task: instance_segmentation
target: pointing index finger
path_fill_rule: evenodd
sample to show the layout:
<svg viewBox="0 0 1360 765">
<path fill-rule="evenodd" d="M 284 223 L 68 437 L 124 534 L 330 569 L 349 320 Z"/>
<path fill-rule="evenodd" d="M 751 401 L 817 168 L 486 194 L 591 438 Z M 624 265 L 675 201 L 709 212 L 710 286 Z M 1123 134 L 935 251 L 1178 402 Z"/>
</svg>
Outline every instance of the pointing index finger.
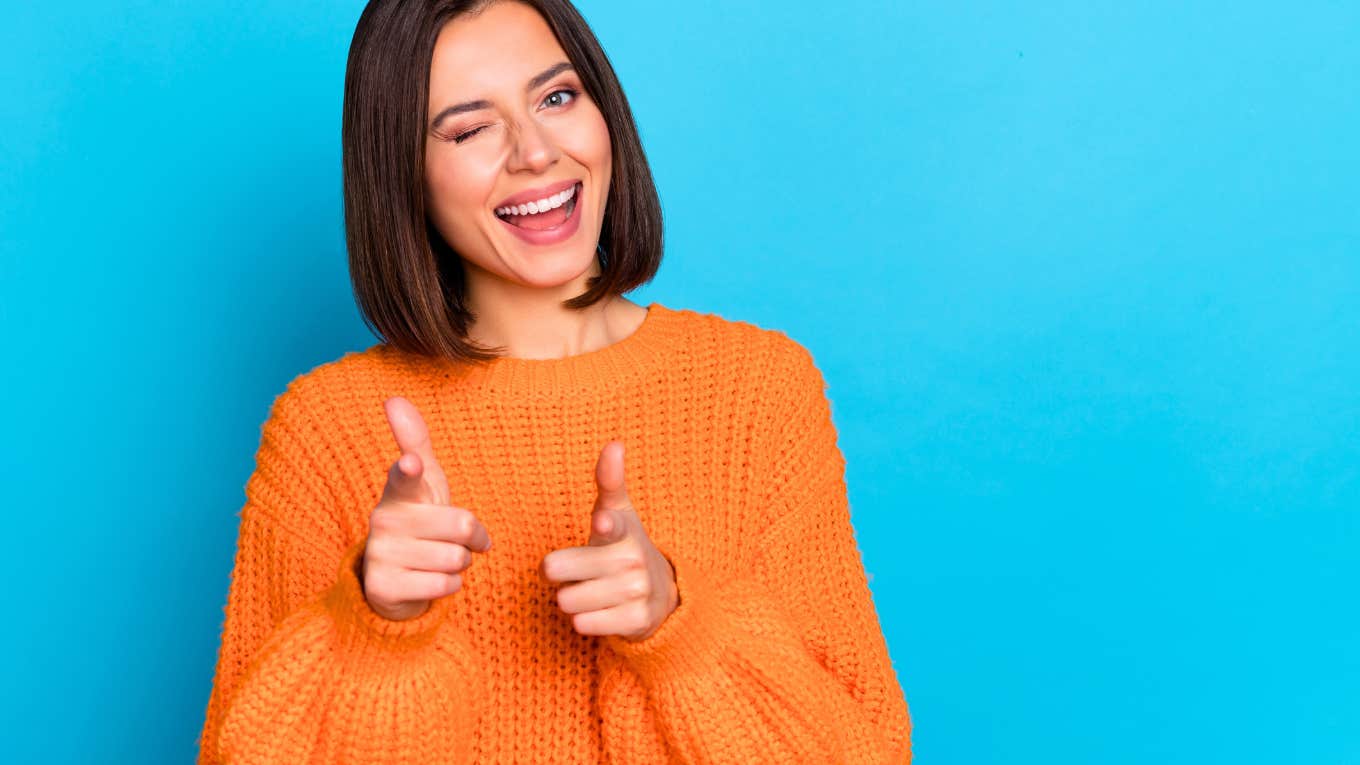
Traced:
<svg viewBox="0 0 1360 765">
<path fill-rule="evenodd" d="M 450 493 L 446 478 L 435 455 L 428 429 L 418 409 L 404 397 L 396 396 L 387 399 L 384 403 L 387 420 L 400 451 L 404 454 L 410 452 L 419 455 L 423 465 L 424 479 L 433 494 L 432 500 L 436 503 L 449 504 Z"/>
</svg>

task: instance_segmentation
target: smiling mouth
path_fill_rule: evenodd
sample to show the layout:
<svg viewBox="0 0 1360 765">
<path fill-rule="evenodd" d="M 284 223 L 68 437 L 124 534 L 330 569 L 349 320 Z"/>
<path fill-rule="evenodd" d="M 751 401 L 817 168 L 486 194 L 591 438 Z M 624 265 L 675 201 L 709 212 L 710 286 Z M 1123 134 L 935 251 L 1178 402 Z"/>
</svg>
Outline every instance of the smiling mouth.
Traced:
<svg viewBox="0 0 1360 765">
<path fill-rule="evenodd" d="M 570 220 L 575 210 L 584 185 L 579 181 L 571 190 L 571 195 L 566 201 L 556 206 L 540 211 L 523 214 L 496 212 L 496 217 L 511 225 L 528 230 L 550 231 L 560 227 Z"/>
</svg>

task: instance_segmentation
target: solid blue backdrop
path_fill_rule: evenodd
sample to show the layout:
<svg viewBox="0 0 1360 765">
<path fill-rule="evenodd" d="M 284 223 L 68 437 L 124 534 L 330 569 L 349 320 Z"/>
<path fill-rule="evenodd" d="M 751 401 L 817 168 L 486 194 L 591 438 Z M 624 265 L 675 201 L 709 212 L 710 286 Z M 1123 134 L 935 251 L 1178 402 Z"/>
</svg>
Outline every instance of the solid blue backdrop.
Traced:
<svg viewBox="0 0 1360 765">
<path fill-rule="evenodd" d="M 630 296 L 780 328 L 810 348 L 826 376 L 847 465 L 853 515 L 892 656 L 911 708 L 920 763 L 1360 763 L 1360 523 L 1360 96 L 1360 5 L 1338 2 L 899 2 L 641 4 L 598 0 L 581 3 L 628 91 L 664 202 L 667 256 L 657 280 Z M 358 317 L 348 283 L 341 222 L 339 128 L 344 61 L 361 2 L 141 2 L 12 5 L 0 30 L 0 310 L 9 342 L 4 374 L 9 545 L 0 558 L 6 691 L 4 759 L 14 762 L 190 762 L 212 681 L 244 486 L 270 403 L 292 377 L 374 341 Z"/>
</svg>

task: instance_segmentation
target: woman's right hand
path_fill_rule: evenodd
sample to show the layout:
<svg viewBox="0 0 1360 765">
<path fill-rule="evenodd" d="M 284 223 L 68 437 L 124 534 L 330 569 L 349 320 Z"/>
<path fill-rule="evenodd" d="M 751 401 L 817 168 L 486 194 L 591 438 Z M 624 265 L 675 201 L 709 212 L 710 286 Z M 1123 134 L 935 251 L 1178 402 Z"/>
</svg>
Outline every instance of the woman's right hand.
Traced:
<svg viewBox="0 0 1360 765">
<path fill-rule="evenodd" d="M 423 615 L 432 600 L 458 591 L 462 585 L 461 572 L 471 564 L 472 552 L 486 552 L 492 546 L 488 531 L 468 509 L 450 506 L 450 494 L 445 475 L 436 460 L 427 428 L 416 407 L 404 397 L 392 397 L 385 401 L 386 417 L 402 454 L 391 466 L 381 500 L 371 514 L 368 538 L 362 560 L 362 588 L 371 610 L 388 619 L 402 621 Z"/>
</svg>

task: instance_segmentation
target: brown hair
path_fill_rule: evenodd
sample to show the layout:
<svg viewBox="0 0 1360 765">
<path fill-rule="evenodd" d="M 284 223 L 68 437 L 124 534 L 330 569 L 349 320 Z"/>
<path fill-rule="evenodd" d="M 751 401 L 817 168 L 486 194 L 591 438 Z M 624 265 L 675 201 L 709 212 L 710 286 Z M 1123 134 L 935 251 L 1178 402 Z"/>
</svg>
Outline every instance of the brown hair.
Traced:
<svg viewBox="0 0 1360 765">
<path fill-rule="evenodd" d="M 476 316 L 466 306 L 464 264 L 428 219 L 424 195 L 424 159 L 430 69 L 436 38 L 443 25 L 458 15 L 479 11 L 497 0 L 370 0 L 359 18 L 350 48 L 345 76 L 342 128 L 343 205 L 351 281 L 364 322 L 384 342 L 410 352 L 460 361 L 483 361 L 497 358 L 504 348 L 486 348 L 467 339 L 467 330 Z M 609 60 L 586 22 L 568 0 L 513 0 L 531 6 L 543 16 L 575 68 L 585 90 L 601 111 L 611 138 L 613 172 L 597 252 L 602 274 L 589 278 L 587 291 L 563 302 L 564 308 L 583 309 L 610 295 L 621 295 L 653 279 L 662 258 L 662 215 L 659 200 L 628 102 Z"/>
</svg>

